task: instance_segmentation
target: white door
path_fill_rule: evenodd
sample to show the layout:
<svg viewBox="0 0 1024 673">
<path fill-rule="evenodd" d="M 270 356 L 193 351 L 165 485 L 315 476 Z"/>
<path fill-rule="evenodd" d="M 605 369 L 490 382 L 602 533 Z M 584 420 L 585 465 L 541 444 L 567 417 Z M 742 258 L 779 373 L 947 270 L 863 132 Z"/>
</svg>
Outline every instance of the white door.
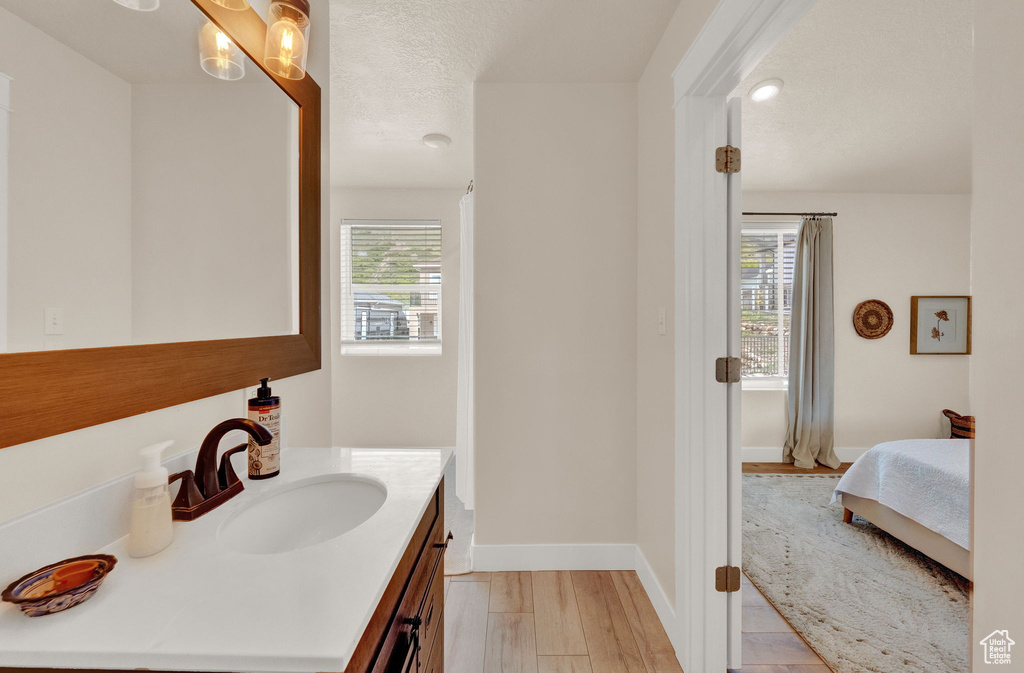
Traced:
<svg viewBox="0 0 1024 673">
<path fill-rule="evenodd" d="M 742 465 L 740 431 L 741 383 L 729 384 L 727 407 L 727 518 L 728 538 L 727 565 L 742 568 Z M 727 351 L 729 356 L 740 358 L 741 311 L 740 306 L 740 241 L 742 229 L 741 172 L 728 175 L 727 206 L 728 239 L 726 267 L 728 271 L 728 340 Z M 730 669 L 740 669 L 742 664 L 741 653 L 742 602 L 741 592 L 727 593 L 728 609 L 728 665 Z M 727 136 L 729 145 L 741 147 L 741 98 L 734 98 L 727 103 Z"/>
</svg>

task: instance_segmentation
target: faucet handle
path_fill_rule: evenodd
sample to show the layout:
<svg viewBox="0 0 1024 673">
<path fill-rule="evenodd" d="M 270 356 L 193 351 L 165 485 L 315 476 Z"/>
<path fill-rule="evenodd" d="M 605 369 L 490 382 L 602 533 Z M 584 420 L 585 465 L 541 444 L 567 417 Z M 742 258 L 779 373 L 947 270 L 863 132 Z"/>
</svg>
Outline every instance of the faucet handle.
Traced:
<svg viewBox="0 0 1024 673">
<path fill-rule="evenodd" d="M 187 470 L 171 475 L 168 479 L 169 485 L 180 478 L 181 484 L 178 492 L 173 504 L 172 508 L 183 508 L 187 509 L 195 506 L 203 502 L 204 497 L 199 490 L 192 470 Z"/>
<path fill-rule="evenodd" d="M 240 482 L 240 478 L 238 477 L 231 464 L 230 457 L 235 454 L 244 451 L 248 448 L 248 443 L 243 443 L 223 453 L 218 470 L 218 477 L 219 483 L 222 489 L 226 489 L 236 483 Z"/>
</svg>

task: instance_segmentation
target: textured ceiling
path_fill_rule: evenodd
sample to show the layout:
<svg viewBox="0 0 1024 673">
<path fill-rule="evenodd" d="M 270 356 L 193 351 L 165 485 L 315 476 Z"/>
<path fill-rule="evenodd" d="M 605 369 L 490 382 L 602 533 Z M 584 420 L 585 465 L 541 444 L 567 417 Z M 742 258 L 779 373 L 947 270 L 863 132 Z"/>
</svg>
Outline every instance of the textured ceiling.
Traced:
<svg viewBox="0 0 1024 673">
<path fill-rule="evenodd" d="M 382 187 L 465 187 L 473 173 L 473 82 L 636 82 L 680 0 L 331 0 L 331 87 L 332 181 L 335 185 Z M 431 150 L 420 143 L 423 134 L 442 133 L 451 136 L 453 145 L 443 150 Z"/>
<path fill-rule="evenodd" d="M 733 95 L 745 95 L 753 85 L 768 78 L 782 78 L 786 85 L 776 98 L 759 104 L 743 100 L 743 189 L 899 193 L 970 193 L 972 15 L 971 0 L 822 0 L 738 86 Z"/>
</svg>

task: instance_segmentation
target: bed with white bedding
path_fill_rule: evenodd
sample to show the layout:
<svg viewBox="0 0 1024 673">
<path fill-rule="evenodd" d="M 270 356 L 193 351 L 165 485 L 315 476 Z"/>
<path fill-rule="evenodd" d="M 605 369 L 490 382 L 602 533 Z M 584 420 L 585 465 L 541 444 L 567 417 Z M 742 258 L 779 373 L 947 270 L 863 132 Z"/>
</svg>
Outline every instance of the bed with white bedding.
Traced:
<svg viewBox="0 0 1024 673">
<path fill-rule="evenodd" d="M 915 439 L 881 443 L 872 448 L 853 464 L 839 482 L 833 494 L 833 502 L 841 496 L 847 523 L 856 514 L 966 578 L 971 579 L 970 550 L 970 439 Z"/>
</svg>

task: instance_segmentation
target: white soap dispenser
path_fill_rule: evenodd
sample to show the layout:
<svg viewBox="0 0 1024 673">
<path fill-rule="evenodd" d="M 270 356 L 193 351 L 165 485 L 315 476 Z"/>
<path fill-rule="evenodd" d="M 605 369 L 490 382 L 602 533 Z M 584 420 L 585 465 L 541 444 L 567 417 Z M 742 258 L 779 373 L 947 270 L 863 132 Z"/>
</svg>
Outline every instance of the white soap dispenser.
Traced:
<svg viewBox="0 0 1024 673">
<path fill-rule="evenodd" d="M 131 557 L 145 557 L 156 553 L 166 548 L 171 542 L 173 538 L 171 504 L 168 480 L 168 470 L 160 465 L 161 454 L 167 448 L 172 445 L 174 441 L 167 441 L 144 448 L 139 452 L 143 462 L 142 468 L 134 477 L 134 488 L 131 499 L 131 519 L 128 544 L 128 551 Z"/>
</svg>

